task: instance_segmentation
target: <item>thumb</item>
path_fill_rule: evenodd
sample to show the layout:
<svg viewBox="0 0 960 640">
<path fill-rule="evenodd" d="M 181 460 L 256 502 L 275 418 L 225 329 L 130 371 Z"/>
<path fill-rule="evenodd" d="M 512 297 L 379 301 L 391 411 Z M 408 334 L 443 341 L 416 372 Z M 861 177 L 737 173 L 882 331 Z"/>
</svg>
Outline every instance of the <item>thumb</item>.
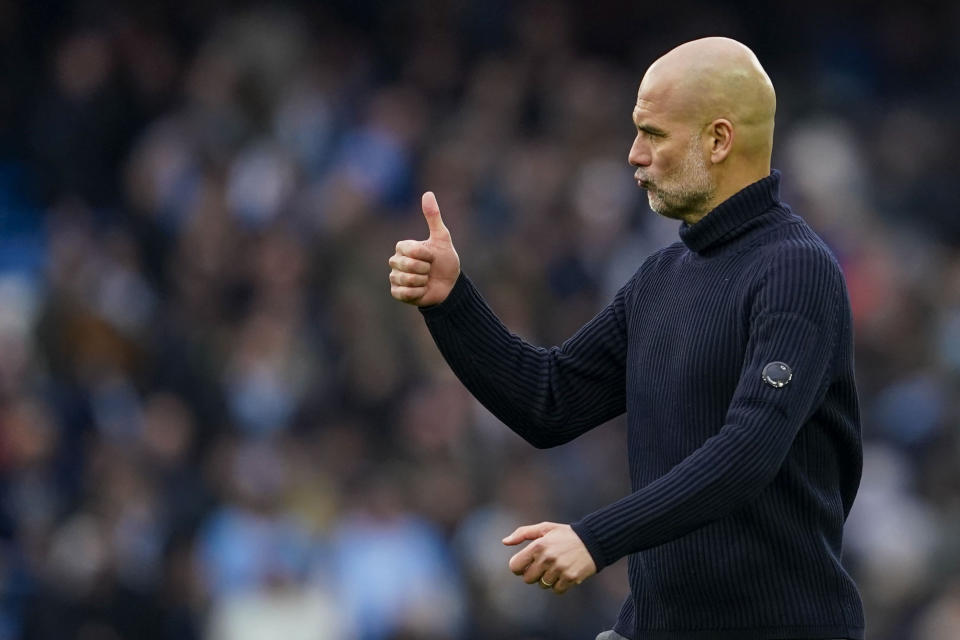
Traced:
<svg viewBox="0 0 960 640">
<path fill-rule="evenodd" d="M 422 201 L 422 208 L 424 216 L 427 222 L 430 233 L 430 238 L 436 238 L 450 235 L 442 220 L 439 208 L 435 195 L 432 191 L 428 191 L 423 194 Z"/>
<path fill-rule="evenodd" d="M 558 525 L 554 523 L 545 522 L 537 524 L 518 527 L 517 529 L 502 540 L 503 544 L 510 546 L 518 544 L 526 540 L 534 540 L 543 536 Z"/>
</svg>

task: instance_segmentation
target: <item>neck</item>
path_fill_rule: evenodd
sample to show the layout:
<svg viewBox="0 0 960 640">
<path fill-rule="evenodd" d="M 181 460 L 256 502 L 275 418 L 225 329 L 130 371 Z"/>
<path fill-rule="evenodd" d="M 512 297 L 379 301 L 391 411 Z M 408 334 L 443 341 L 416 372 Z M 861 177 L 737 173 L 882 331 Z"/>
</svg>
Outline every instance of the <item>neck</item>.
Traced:
<svg viewBox="0 0 960 640">
<path fill-rule="evenodd" d="M 746 187 L 770 175 L 770 164 L 768 160 L 765 167 L 757 167 L 745 168 L 741 171 L 729 172 L 721 179 L 717 179 L 717 186 L 712 197 L 705 201 L 702 207 L 679 216 L 687 225 L 693 225 L 701 220 L 722 203 Z"/>
<path fill-rule="evenodd" d="M 693 225 L 702 219 L 719 204 L 722 200 L 712 198 L 705 204 L 703 208 L 678 216 L 680 219 L 688 225 Z"/>
</svg>

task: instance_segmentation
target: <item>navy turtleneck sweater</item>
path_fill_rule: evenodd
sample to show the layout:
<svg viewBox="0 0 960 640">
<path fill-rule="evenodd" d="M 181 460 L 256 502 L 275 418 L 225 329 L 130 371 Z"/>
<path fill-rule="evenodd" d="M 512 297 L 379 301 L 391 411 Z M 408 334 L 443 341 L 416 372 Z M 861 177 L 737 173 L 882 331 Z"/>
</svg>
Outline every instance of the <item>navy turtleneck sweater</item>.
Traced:
<svg viewBox="0 0 960 640">
<path fill-rule="evenodd" d="M 831 252 L 817 235 L 780 200 L 778 171 L 732 196 L 694 225 L 681 225 L 680 241 L 651 255 L 603 311 L 560 346 L 547 349 L 531 346 L 505 328 L 464 274 L 442 305 L 421 309 L 437 346 L 465 386 L 498 418 L 537 448 L 557 446 L 626 411 L 628 419 L 628 452 L 632 494 L 599 509 L 572 524 L 600 570 L 627 554 L 631 591 L 614 629 L 632 640 L 755 640 L 801 638 L 863 638 L 863 615 L 857 588 L 841 564 L 842 528 L 860 482 L 861 440 L 853 367 L 850 307 L 842 274 Z"/>
</svg>

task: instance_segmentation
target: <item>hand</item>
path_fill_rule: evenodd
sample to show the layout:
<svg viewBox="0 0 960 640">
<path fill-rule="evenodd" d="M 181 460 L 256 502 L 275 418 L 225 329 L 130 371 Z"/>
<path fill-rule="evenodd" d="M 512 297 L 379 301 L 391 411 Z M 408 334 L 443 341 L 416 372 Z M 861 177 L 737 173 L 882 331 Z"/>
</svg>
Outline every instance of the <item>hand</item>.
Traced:
<svg viewBox="0 0 960 640">
<path fill-rule="evenodd" d="M 450 234 L 443 222 L 435 195 L 431 192 L 425 192 L 422 198 L 422 208 L 430 233 L 426 241 L 404 240 L 397 243 L 395 254 L 387 261 L 392 268 L 390 274 L 391 294 L 395 299 L 418 306 L 437 305 L 446 299 L 460 275 L 460 261 L 452 243 Z"/>
<path fill-rule="evenodd" d="M 578 585 L 596 573 L 596 566 L 590 554 L 579 537 L 569 525 L 547 522 L 539 524 L 519 527 L 502 541 L 506 545 L 515 545 L 527 540 L 534 540 L 509 560 L 509 568 L 515 575 L 522 575 L 525 582 L 529 584 L 538 583 L 544 588 L 549 588 L 558 594 L 563 594 L 574 585 Z"/>
</svg>

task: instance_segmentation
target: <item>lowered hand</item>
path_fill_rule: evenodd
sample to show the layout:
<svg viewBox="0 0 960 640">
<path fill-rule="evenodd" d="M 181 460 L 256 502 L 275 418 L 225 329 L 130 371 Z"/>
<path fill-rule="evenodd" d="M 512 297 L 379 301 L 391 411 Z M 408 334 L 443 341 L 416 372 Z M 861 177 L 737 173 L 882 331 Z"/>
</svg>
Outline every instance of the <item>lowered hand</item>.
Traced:
<svg viewBox="0 0 960 640">
<path fill-rule="evenodd" d="M 547 522 L 533 525 L 521 526 L 503 540 L 505 545 L 515 545 L 527 540 L 533 541 L 509 560 L 509 568 L 515 574 L 522 577 L 527 584 L 539 583 L 543 589 L 551 589 L 558 594 L 563 594 L 573 586 L 581 584 L 585 580 L 596 573 L 596 565 L 582 541 L 570 525 Z"/>
</svg>

